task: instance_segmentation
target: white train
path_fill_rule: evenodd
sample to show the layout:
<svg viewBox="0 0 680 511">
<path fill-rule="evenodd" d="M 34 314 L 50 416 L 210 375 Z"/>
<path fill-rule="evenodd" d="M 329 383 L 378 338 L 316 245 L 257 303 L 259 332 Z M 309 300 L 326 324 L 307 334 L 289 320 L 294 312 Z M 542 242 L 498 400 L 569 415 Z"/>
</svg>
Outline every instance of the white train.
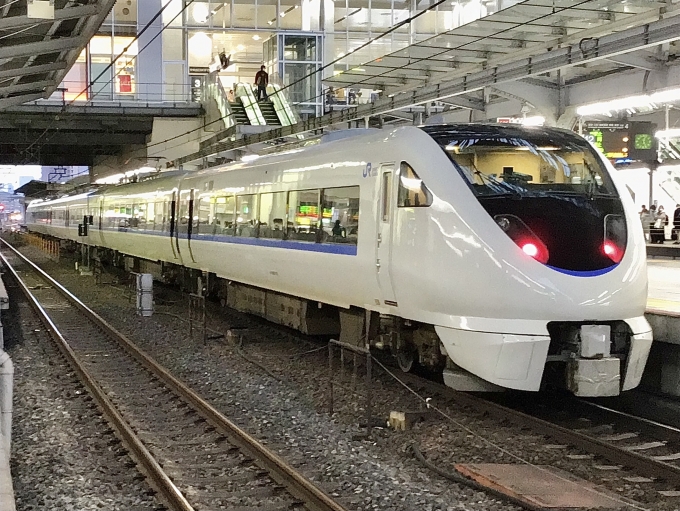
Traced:
<svg viewBox="0 0 680 511">
<path fill-rule="evenodd" d="M 611 396 L 638 386 L 652 342 L 652 331 L 644 316 L 647 291 L 646 256 L 642 230 L 628 192 L 615 179 L 613 167 L 581 138 L 565 130 L 513 126 L 461 124 L 362 132 L 359 136 L 216 168 L 105 188 L 91 193 L 32 203 L 27 208 L 29 230 L 98 247 L 100 254 L 127 254 L 142 269 L 166 277 L 182 267 L 209 275 L 209 290 L 220 294 L 230 305 L 310 333 L 338 335 L 345 342 L 363 344 L 367 336 L 374 347 L 391 349 L 405 371 L 417 363 L 442 371 L 447 384 L 460 389 L 506 388 L 537 391 L 543 382 L 556 381 L 582 396 Z M 78 227 L 89 214 L 93 218 L 85 236 L 79 236 Z"/>
</svg>

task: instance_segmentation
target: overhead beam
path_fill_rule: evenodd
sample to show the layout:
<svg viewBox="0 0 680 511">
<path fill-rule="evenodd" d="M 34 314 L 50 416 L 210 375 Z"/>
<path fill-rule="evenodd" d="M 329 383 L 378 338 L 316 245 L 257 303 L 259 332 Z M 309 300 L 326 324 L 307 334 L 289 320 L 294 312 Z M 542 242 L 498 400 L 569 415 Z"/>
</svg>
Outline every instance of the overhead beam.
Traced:
<svg viewBox="0 0 680 511">
<path fill-rule="evenodd" d="M 6 95 L 22 92 L 34 92 L 38 91 L 42 92 L 45 88 L 52 84 L 52 81 L 48 80 L 44 80 L 46 81 L 31 82 L 14 85 L 9 86 L 5 87 L 0 86 L 0 96 L 8 96 Z"/>
<path fill-rule="evenodd" d="M 83 47 L 87 44 L 88 39 L 81 35 L 81 36 L 61 38 L 59 39 L 7 46 L 0 47 L 0 59 L 12 58 L 45 54 L 54 53 L 75 48 Z"/>
<path fill-rule="evenodd" d="M 45 97 L 49 97 L 61 82 L 69 69 L 73 66 L 82 50 L 85 46 L 100 28 L 104 20 L 114 6 L 116 0 L 102 0 L 98 7 L 99 11 L 94 15 L 87 18 L 85 24 L 81 27 L 80 36 L 85 42 L 77 47 L 71 49 L 65 57 L 66 65 L 65 69 L 55 73 L 55 84 L 47 89 Z"/>
<path fill-rule="evenodd" d="M 455 96 L 452 97 L 441 99 L 439 101 L 446 104 L 467 109 L 472 110 L 485 111 L 485 104 L 484 100 L 480 99 L 470 98 L 462 96 Z"/>
<path fill-rule="evenodd" d="M 619 64 L 651 71 L 662 71 L 666 69 L 666 66 L 662 63 L 656 60 L 633 54 L 623 54 L 608 58 L 605 60 Z"/>
<path fill-rule="evenodd" d="M 33 66 L 4 70 L 0 71 L 0 79 L 5 78 L 10 78 L 23 76 L 34 75 L 66 69 L 66 63 L 62 61 L 54 63 L 34 66 Z"/>
<path fill-rule="evenodd" d="M 84 5 L 76 7 L 69 7 L 61 9 L 55 9 L 55 15 L 54 19 L 42 19 L 30 18 L 25 15 L 15 16 L 4 18 L 0 18 L 0 31 L 17 29 L 35 25 L 50 23 L 72 19 L 77 19 L 93 15 L 98 12 L 99 6 L 94 5 Z"/>
</svg>

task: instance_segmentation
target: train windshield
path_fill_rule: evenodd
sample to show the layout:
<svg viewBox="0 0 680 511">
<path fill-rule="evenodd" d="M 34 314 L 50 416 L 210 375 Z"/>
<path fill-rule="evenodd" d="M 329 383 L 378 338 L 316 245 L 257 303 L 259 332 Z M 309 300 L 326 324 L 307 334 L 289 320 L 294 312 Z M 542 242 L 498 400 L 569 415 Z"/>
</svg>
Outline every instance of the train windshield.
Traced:
<svg viewBox="0 0 680 511">
<path fill-rule="evenodd" d="M 459 125 L 455 126 L 428 126 L 421 128 L 432 136 L 451 160 L 458 171 L 466 180 L 475 194 L 480 197 L 494 197 L 513 196 L 518 198 L 537 196 L 574 195 L 586 196 L 617 197 L 616 190 L 607 171 L 599 157 L 588 143 L 576 135 L 560 130 L 491 125 Z"/>
</svg>

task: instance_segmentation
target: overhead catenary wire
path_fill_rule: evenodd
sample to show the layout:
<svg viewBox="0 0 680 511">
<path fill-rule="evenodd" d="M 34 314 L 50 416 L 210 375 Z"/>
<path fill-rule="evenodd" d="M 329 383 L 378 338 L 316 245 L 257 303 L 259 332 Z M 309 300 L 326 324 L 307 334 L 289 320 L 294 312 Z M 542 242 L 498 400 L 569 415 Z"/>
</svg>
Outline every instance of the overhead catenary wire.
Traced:
<svg viewBox="0 0 680 511">
<path fill-rule="evenodd" d="M 439 0 L 427 8 L 392 26 L 388 30 L 369 40 L 353 50 L 329 63 L 313 71 L 290 84 L 283 87 L 271 95 L 278 94 L 298 83 L 310 78 L 379 40 L 391 34 L 400 28 L 410 23 L 426 13 L 446 2 L 448 0 Z M 72 100 L 64 106 L 64 111 L 76 102 L 78 98 L 90 90 L 92 85 L 115 65 L 118 60 L 125 55 L 129 47 L 129 44 L 107 67 L 103 69 L 95 79 L 90 81 L 87 87 L 83 90 Z M 174 136 L 147 145 L 146 149 L 167 143 L 203 130 L 210 125 L 222 122 L 221 118 Z M 164 25 L 158 33 L 140 50 L 138 54 L 148 47 L 164 30 L 196 0 L 189 0 L 175 17 L 169 23 Z M 144 27 L 130 43 L 137 41 L 142 34 L 147 31 L 170 4 L 168 1 Z M 26 157 L 29 152 L 41 139 L 45 137 L 56 120 L 53 120 L 34 141 L 21 151 Z M 324 97 L 322 93 L 307 98 L 297 103 L 313 100 Z M 103 85 L 111 83 L 120 74 L 121 70 Z"/>
<path fill-rule="evenodd" d="M 369 46 L 375 42 L 391 34 L 404 26 L 409 24 L 426 13 L 445 3 L 448 0 L 439 0 L 422 11 L 421 11 L 399 22 L 391 27 L 386 31 L 370 39 L 356 48 L 337 58 L 331 62 L 315 70 L 274 92 L 271 96 L 277 95 L 290 88 L 296 84 L 315 76 L 332 66 Z M 192 134 L 202 130 L 206 127 L 222 121 L 222 119 L 218 119 L 204 125 L 166 139 L 149 144 L 145 147 L 149 148 L 164 144 Z M 324 96 L 323 92 L 298 101 L 297 104 L 312 101 Z"/>
</svg>

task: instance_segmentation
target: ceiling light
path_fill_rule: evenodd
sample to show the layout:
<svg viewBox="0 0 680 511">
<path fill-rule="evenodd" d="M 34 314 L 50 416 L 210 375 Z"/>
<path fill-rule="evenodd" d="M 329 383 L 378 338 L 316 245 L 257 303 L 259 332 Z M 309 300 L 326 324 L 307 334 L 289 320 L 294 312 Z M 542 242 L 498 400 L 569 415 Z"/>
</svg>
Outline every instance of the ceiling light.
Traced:
<svg viewBox="0 0 680 511">
<path fill-rule="evenodd" d="M 606 115 L 611 116 L 614 112 L 621 111 L 627 111 L 632 114 L 641 109 L 655 109 L 657 105 L 671 102 L 680 101 L 680 88 L 663 90 L 647 95 L 636 95 L 582 106 L 577 109 L 577 114 L 581 116 L 594 115 Z"/>
<path fill-rule="evenodd" d="M 246 46 L 242 44 L 240 44 L 237 46 L 237 50 L 240 51 L 244 51 L 246 48 Z"/>
<path fill-rule="evenodd" d="M 259 41 L 261 38 L 262 37 L 257 34 L 256 34 L 252 36 L 252 39 L 256 41 Z"/>
<path fill-rule="evenodd" d="M 207 4 L 203 3 L 195 3 L 193 9 L 193 16 L 194 20 L 198 23 L 206 23 L 209 17 L 209 10 Z"/>
</svg>

